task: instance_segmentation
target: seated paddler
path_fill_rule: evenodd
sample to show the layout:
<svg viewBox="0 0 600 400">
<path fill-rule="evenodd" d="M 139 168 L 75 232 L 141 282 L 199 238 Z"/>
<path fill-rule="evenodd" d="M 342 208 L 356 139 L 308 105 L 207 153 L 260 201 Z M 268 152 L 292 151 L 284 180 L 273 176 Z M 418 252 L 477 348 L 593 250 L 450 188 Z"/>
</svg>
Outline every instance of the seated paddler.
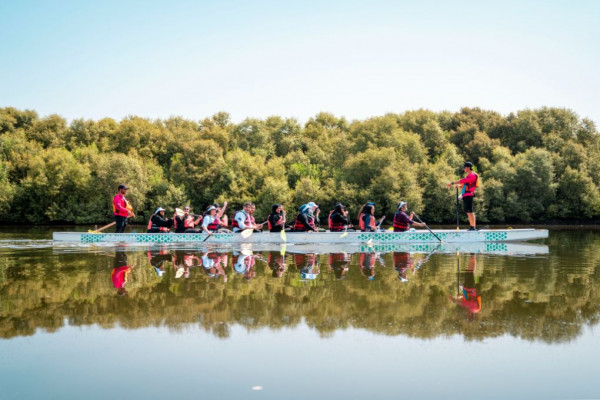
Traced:
<svg viewBox="0 0 600 400">
<path fill-rule="evenodd" d="M 173 220 L 169 218 L 165 218 L 165 209 L 161 207 L 158 207 L 148 222 L 147 233 L 169 233 L 170 229 L 173 224 Z"/>
<path fill-rule="evenodd" d="M 393 228 L 394 232 L 404 232 L 409 230 L 411 226 L 421 227 L 425 227 L 427 225 L 424 223 L 417 222 L 413 220 L 414 216 L 414 212 L 411 212 L 410 215 L 406 215 L 407 209 L 407 203 L 401 200 L 398 204 L 397 211 L 394 216 L 393 223 Z"/>
<path fill-rule="evenodd" d="M 293 232 L 318 232 L 318 228 L 316 223 L 320 212 L 319 206 L 312 202 L 308 202 L 310 203 L 305 204 L 300 207 L 299 212 L 296 217 L 294 223 Z"/>
<path fill-rule="evenodd" d="M 364 204 L 359 213 L 359 227 L 362 232 L 373 232 L 377 231 L 378 227 L 375 218 L 375 204 L 371 202 Z"/>
<path fill-rule="evenodd" d="M 272 206 L 272 213 L 267 217 L 268 228 L 270 232 L 280 232 L 285 229 L 286 218 L 286 214 L 282 204 L 276 204 Z"/>
<path fill-rule="evenodd" d="M 348 217 L 348 212 L 343 204 L 339 203 L 335 203 L 334 209 L 330 213 L 328 219 L 328 227 L 331 232 L 337 232 L 346 231 L 347 229 L 352 227 L 351 223 Z"/>
</svg>

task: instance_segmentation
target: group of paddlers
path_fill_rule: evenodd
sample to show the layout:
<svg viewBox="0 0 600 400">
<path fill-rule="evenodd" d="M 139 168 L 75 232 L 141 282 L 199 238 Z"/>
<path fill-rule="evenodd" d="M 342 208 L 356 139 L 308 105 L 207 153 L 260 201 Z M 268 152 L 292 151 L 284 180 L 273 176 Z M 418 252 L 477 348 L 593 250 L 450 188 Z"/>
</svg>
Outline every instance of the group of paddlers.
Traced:
<svg viewBox="0 0 600 400">
<path fill-rule="evenodd" d="M 250 202 L 244 203 L 242 209 L 235 212 L 230 225 L 226 213 L 227 201 L 222 206 L 217 203 L 209 205 L 202 214 L 192 214 L 190 206 L 185 206 L 181 209 L 176 208 L 172 218 L 166 218 L 164 207 L 158 207 L 148 222 L 147 233 L 206 233 L 210 235 L 215 233 L 252 231 L 259 232 L 267 225 L 270 232 L 290 231 L 295 232 L 316 232 L 320 230 L 319 223 L 320 207 L 314 202 L 309 202 L 301 206 L 291 226 L 287 226 L 286 213 L 282 204 L 272 205 L 272 211 L 265 222 L 257 224 L 254 215 L 257 206 Z M 478 175 L 472 171 L 473 164 L 467 161 L 464 165 L 465 178 L 447 184 L 448 189 L 454 185 L 462 185 L 462 197 L 464 208 L 469 220 L 470 230 L 475 230 L 476 222 L 473 210 L 473 199 L 478 182 Z M 128 219 L 135 216 L 131 204 L 125 199 L 128 188 L 125 184 L 118 186 L 118 192 L 113 199 L 113 208 L 116 226 L 116 233 L 123 233 Z M 426 223 L 415 218 L 414 212 L 407 214 L 408 204 L 404 201 L 399 201 L 393 220 L 393 232 L 404 232 L 413 227 L 425 227 Z M 355 228 L 350 220 L 346 206 L 337 202 L 328 215 L 328 230 L 334 232 L 340 232 Z M 358 230 L 365 232 L 376 232 L 385 218 L 385 215 L 377 222 L 375 216 L 375 203 L 369 202 L 361 206 L 358 216 Z"/>
</svg>

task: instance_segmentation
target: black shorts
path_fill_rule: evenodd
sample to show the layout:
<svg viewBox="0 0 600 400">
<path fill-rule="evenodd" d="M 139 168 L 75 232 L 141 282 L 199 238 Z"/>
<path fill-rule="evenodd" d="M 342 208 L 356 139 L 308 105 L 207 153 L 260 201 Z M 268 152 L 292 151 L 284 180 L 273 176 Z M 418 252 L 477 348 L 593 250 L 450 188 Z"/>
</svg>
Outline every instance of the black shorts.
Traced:
<svg viewBox="0 0 600 400">
<path fill-rule="evenodd" d="M 467 197 L 463 197 L 463 205 L 465 213 L 473 213 L 473 196 L 465 196 Z"/>
</svg>

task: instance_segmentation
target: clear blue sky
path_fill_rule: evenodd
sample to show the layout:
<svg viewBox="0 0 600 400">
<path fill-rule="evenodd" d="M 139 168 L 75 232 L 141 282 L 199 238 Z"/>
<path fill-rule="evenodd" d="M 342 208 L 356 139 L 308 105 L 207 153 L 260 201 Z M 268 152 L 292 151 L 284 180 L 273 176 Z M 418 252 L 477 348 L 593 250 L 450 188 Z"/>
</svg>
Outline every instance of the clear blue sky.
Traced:
<svg viewBox="0 0 600 400">
<path fill-rule="evenodd" d="M 5 0 L 0 2 L 0 106 L 34 109 L 42 115 L 57 113 L 69 119 L 111 117 L 118 119 L 131 114 L 154 118 L 178 115 L 198 120 L 219 111 L 228 111 L 236 123 L 247 117 L 286 116 L 304 121 L 322 110 L 352 119 L 422 108 L 456 111 L 465 106 L 493 109 L 504 114 L 521 109 L 545 106 L 567 107 L 600 124 L 600 1 L 306 1 L 110 1 L 51 1 Z"/>
</svg>

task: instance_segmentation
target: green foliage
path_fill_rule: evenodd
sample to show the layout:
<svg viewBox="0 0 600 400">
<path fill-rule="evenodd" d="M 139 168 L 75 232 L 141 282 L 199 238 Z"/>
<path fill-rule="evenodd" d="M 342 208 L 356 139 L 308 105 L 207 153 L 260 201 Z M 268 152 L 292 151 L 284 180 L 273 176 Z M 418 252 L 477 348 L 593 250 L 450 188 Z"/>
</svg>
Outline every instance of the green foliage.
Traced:
<svg viewBox="0 0 600 400">
<path fill-rule="evenodd" d="M 302 125 L 295 120 L 274 116 L 263 119 L 247 119 L 238 124 L 231 123 L 229 114 L 221 112 L 197 122 L 175 116 L 161 121 L 131 116 L 118 122 L 108 118 L 97 121 L 79 119 L 69 122 L 56 115 L 40 118 L 34 111 L 0 107 L 0 183 L 3 188 L 0 198 L 0 221 L 96 223 L 110 220 L 112 212 L 111 200 L 119 183 L 127 183 L 132 189 L 129 194 L 140 223 L 144 222 L 156 207 L 174 208 L 190 202 L 197 211 L 216 201 L 229 201 L 232 211 L 246 201 L 257 202 L 257 219 L 265 218 L 273 203 L 282 203 L 293 212 L 303 203 L 316 200 L 325 214 L 338 201 L 346 203 L 353 217 L 365 201 L 375 201 L 378 215 L 392 216 L 398 201 L 404 200 L 430 223 L 453 223 L 455 216 L 455 191 L 446 189 L 445 184 L 462 176 L 462 165 L 465 160 L 474 161 L 481 179 L 475 202 L 479 222 L 523 222 L 556 218 L 596 219 L 600 210 L 597 189 L 600 185 L 600 139 L 594 123 L 566 109 L 544 107 L 536 110 L 522 110 L 504 117 L 497 113 L 476 108 L 465 108 L 456 113 L 419 110 L 349 122 L 328 113 L 319 113 Z"/>
</svg>

